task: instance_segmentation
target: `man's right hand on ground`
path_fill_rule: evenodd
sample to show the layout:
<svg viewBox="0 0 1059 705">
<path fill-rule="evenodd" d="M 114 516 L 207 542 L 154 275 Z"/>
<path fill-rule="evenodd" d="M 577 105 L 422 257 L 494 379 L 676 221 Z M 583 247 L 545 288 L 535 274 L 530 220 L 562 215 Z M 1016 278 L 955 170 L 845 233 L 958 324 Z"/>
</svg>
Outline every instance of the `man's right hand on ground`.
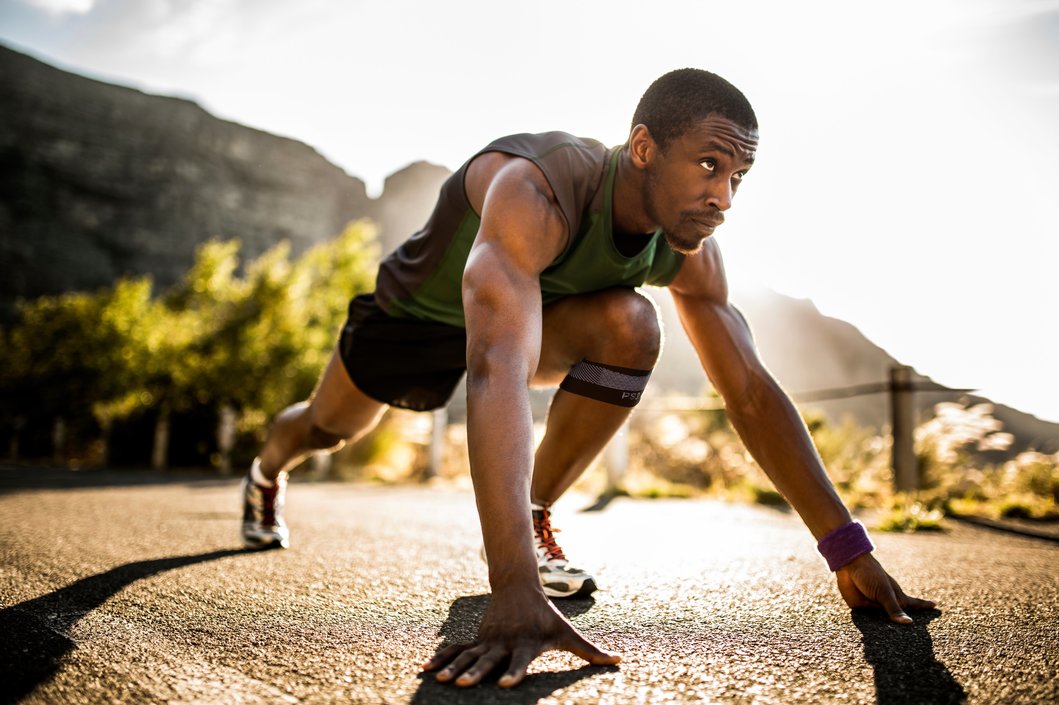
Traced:
<svg viewBox="0 0 1059 705">
<path fill-rule="evenodd" d="M 872 608 L 880 608 L 886 611 L 891 621 L 901 624 L 912 624 L 913 620 L 905 611 L 906 609 L 921 610 L 933 609 L 936 605 L 933 601 L 912 597 L 905 594 L 898 583 L 889 575 L 871 554 L 867 553 L 835 572 L 840 594 L 851 609 Z"/>
<path fill-rule="evenodd" d="M 461 687 L 474 686 L 495 669 L 506 664 L 506 669 L 499 680 L 499 686 L 507 688 L 515 686 L 523 679 L 530 663 L 543 652 L 554 649 L 569 651 L 594 665 L 616 665 L 621 656 L 603 651 L 582 636 L 538 589 L 530 593 L 521 595 L 494 593 L 480 626 L 478 637 L 473 643 L 452 645 L 439 650 L 423 667 L 427 671 L 442 668 L 436 677 L 439 682 L 452 682 Z"/>
</svg>

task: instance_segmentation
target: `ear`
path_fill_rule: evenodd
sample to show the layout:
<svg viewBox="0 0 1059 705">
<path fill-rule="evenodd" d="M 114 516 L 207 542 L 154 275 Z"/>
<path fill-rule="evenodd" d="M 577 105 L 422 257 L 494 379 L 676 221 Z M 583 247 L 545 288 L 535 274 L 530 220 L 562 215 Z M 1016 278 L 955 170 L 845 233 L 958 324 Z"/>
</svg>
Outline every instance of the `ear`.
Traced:
<svg viewBox="0 0 1059 705">
<path fill-rule="evenodd" d="M 646 126 L 642 124 L 638 124 L 632 128 L 629 139 L 629 154 L 633 166 L 639 169 L 644 169 L 656 156 L 659 150 L 657 144 Z"/>
</svg>

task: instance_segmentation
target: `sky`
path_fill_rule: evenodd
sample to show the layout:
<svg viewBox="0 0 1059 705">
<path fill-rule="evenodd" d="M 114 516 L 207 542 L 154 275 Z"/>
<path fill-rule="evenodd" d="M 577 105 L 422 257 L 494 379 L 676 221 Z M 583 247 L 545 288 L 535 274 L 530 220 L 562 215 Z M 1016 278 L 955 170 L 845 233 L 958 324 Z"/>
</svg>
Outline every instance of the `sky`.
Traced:
<svg viewBox="0 0 1059 705">
<path fill-rule="evenodd" d="M 824 314 L 847 320 L 894 356 L 945 385 L 969 388 L 1047 420 L 1059 421 L 1059 206 L 1059 0 L 894 0 L 869 4 L 840 1 L 624 1 L 450 2 L 293 0 L 0 0 L 0 42 L 64 68 L 154 93 L 191 98 L 219 117 L 304 141 L 378 193 L 386 176 L 418 159 L 456 168 L 475 151 L 502 134 L 560 129 L 615 145 L 625 141 L 635 103 L 654 77 L 690 65 L 718 72 L 743 90 L 757 111 L 761 136 L 758 157 L 718 235 L 733 289 L 764 287 L 813 301 Z"/>
</svg>

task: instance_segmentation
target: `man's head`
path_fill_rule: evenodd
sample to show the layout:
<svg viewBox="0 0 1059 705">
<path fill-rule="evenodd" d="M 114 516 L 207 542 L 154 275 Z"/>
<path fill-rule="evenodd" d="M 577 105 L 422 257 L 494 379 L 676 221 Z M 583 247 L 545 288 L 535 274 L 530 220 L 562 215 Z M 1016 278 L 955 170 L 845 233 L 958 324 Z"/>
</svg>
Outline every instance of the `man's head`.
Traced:
<svg viewBox="0 0 1059 705">
<path fill-rule="evenodd" d="M 685 68 L 667 73 L 655 80 L 641 97 L 633 116 L 631 128 L 641 124 L 647 127 L 655 142 L 664 150 L 672 140 L 678 137 L 710 115 L 723 117 L 750 131 L 756 131 L 758 127 L 756 116 L 749 102 L 740 90 L 718 75 L 701 69 Z"/>
<path fill-rule="evenodd" d="M 742 179 L 754 161 L 757 147 L 757 120 L 749 103 L 739 90 L 715 74 L 697 69 L 681 69 L 664 75 L 652 83 L 641 99 L 634 116 L 628 147 L 632 166 L 642 173 L 641 202 L 644 215 L 652 227 L 661 227 L 671 248 L 686 254 L 694 253 L 722 222 Z"/>
</svg>

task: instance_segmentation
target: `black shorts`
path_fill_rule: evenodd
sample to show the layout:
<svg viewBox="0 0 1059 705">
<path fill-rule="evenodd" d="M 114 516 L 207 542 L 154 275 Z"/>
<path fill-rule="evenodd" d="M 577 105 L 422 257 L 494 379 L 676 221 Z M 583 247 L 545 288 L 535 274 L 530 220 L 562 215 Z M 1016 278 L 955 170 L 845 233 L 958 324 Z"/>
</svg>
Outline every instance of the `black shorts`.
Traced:
<svg viewBox="0 0 1059 705">
<path fill-rule="evenodd" d="M 350 303 L 348 317 L 339 338 L 339 353 L 349 375 L 357 387 L 371 398 L 389 405 L 417 411 L 425 411 L 441 407 L 447 403 L 466 370 L 466 333 L 464 328 L 440 323 L 393 317 L 384 312 L 376 303 L 373 293 L 355 297 Z"/>
</svg>

